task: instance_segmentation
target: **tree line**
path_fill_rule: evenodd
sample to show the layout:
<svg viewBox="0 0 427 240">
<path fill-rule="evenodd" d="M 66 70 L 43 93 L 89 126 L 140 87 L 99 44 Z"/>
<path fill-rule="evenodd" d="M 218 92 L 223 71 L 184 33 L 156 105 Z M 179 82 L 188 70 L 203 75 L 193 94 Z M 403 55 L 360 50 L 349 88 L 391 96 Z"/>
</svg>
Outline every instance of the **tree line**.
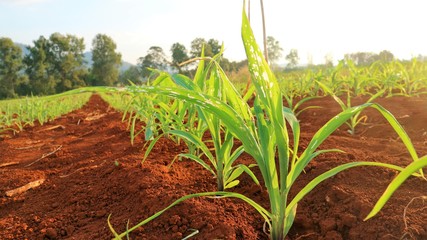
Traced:
<svg viewBox="0 0 427 240">
<path fill-rule="evenodd" d="M 195 68 L 195 62 L 181 65 L 191 59 L 200 57 L 203 50 L 203 55 L 206 57 L 212 57 L 220 53 L 222 46 L 217 39 L 213 39 L 195 38 L 191 43 L 190 49 L 188 49 L 181 43 L 177 42 L 172 45 L 169 50 L 170 54 L 170 58 L 167 54 L 160 46 L 151 46 L 147 51 L 146 55 L 137 59 L 137 63 L 136 66 L 132 66 L 120 76 L 119 81 L 120 82 L 125 84 L 128 80 L 132 80 L 135 83 L 145 82 L 153 73 L 152 69 L 171 72 L 179 73 L 191 76 L 194 74 Z M 225 72 L 236 72 L 248 63 L 246 60 L 240 61 L 231 61 L 223 56 L 222 55 L 219 63 Z"/>
<path fill-rule="evenodd" d="M 33 42 L 33 46 L 26 46 L 27 54 L 23 54 L 22 49 L 9 38 L 0 38 L 0 98 L 11 98 L 21 95 L 47 95 L 62 92 L 83 86 L 100 85 L 112 85 L 117 79 L 119 74 L 118 67 L 121 63 L 121 54 L 116 51 L 116 44 L 109 36 L 102 34 L 96 35 L 92 42 L 92 55 L 93 66 L 89 69 L 85 66 L 84 55 L 85 46 L 84 39 L 69 34 L 65 35 L 58 33 L 52 33 L 49 38 L 41 36 Z"/>
<path fill-rule="evenodd" d="M 126 85 L 131 81 L 138 84 L 144 82 L 151 77 L 153 73 L 152 69 L 185 74 L 191 76 L 194 72 L 194 64 L 180 64 L 194 58 L 200 57 L 203 49 L 205 57 L 211 57 L 221 52 L 222 45 L 215 39 L 196 38 L 191 42 L 189 51 L 183 44 L 176 42 L 169 49 L 170 56 L 160 46 L 153 46 L 149 48 L 145 56 L 138 58 L 137 64 L 131 66 L 123 72 L 118 71 L 122 61 L 121 54 L 117 52 L 117 46 L 112 38 L 104 34 L 98 34 L 92 41 L 92 64 L 89 68 L 84 58 L 85 45 L 84 39 L 68 34 L 52 33 L 48 39 L 41 35 L 31 46 L 26 46 L 27 52 L 23 54 L 22 49 L 9 38 L 0 38 L 0 99 L 29 95 L 48 95 L 62 92 L 85 86 L 103 86 Z M 385 61 L 390 61 L 394 59 L 393 53 L 385 50 L 378 54 L 367 52 L 361 52 L 346 54 L 343 58 L 352 60 L 356 65 L 367 65 L 378 60 Z M 269 35 L 266 44 L 269 55 L 269 61 L 272 66 L 282 57 L 282 49 L 279 42 Z M 227 73 L 239 73 L 240 69 L 247 65 L 247 61 L 231 61 L 223 56 L 220 61 L 221 66 Z M 287 68 L 292 69 L 298 65 L 299 58 L 297 49 L 291 49 L 289 54 L 284 57 L 288 61 Z M 325 57 L 325 66 L 333 65 L 331 58 Z"/>
<path fill-rule="evenodd" d="M 205 57 L 212 57 L 220 52 L 221 46 L 218 40 L 214 39 L 206 40 L 202 38 L 196 38 L 191 43 L 191 49 L 188 51 L 183 44 L 176 42 L 170 48 L 171 57 L 168 57 L 161 47 L 155 46 L 150 47 L 145 56 L 139 58 L 136 66 L 132 66 L 124 72 L 119 71 L 122 61 L 121 54 L 117 52 L 117 46 L 111 37 L 104 34 L 99 34 L 92 40 L 92 64 L 89 68 L 84 58 L 85 45 L 83 38 L 68 34 L 53 33 L 48 38 L 41 36 L 30 46 L 26 46 L 25 55 L 20 47 L 9 38 L 0 38 L 0 99 L 29 95 L 50 95 L 85 86 L 109 86 L 127 84 L 129 80 L 138 83 L 146 81 L 150 76 L 152 69 L 191 74 L 193 69 L 191 64 L 182 66 L 179 64 L 192 58 L 200 56 L 203 47 Z M 233 62 L 223 57 L 220 64 L 227 71 L 236 71 L 246 64 L 245 61 Z"/>
</svg>

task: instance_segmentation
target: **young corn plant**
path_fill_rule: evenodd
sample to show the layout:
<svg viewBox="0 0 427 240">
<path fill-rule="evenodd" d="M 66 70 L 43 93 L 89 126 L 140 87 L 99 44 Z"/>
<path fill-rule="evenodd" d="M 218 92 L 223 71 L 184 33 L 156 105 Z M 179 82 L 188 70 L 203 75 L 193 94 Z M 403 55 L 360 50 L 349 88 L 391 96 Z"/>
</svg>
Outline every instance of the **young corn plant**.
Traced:
<svg viewBox="0 0 427 240">
<path fill-rule="evenodd" d="M 316 99 L 321 97 L 317 96 L 310 96 L 302 97 L 297 101 L 296 102 L 294 97 L 292 96 L 283 95 L 286 100 L 288 104 L 288 107 L 294 112 L 296 117 L 298 117 L 301 113 L 310 109 L 316 109 L 321 108 L 320 106 L 316 106 L 312 105 L 300 109 L 303 104 L 311 100 Z"/>
<path fill-rule="evenodd" d="M 185 114 L 188 110 L 184 104 L 168 97 L 162 96 L 142 94 L 134 92 L 135 85 L 133 84 L 126 91 L 129 96 L 128 104 L 124 107 L 124 111 L 122 121 L 127 120 L 130 133 L 131 143 L 133 144 L 137 135 L 144 133 L 148 147 L 146 153 L 147 157 L 155 143 L 171 129 L 185 125 L 184 120 Z M 158 86 L 173 86 L 175 85 L 166 73 L 157 72 L 158 77 L 152 82 L 148 82 L 147 85 Z M 146 124 L 137 129 L 137 122 L 143 122 Z M 175 143 L 179 143 L 180 139 L 173 139 Z M 146 156 L 142 161 L 143 162 L 145 160 Z"/>
<path fill-rule="evenodd" d="M 189 153 L 181 153 L 177 157 L 191 159 L 201 165 L 215 176 L 217 183 L 217 190 L 220 191 L 236 186 L 239 182 L 238 177 L 244 172 L 250 175 L 258 185 L 258 181 L 250 168 L 256 164 L 248 166 L 242 164 L 234 165 L 234 163 L 243 151 L 243 147 L 240 146 L 234 149 L 234 137 L 227 129 L 223 129 L 221 120 L 215 115 L 205 111 L 201 108 L 191 103 L 186 103 L 178 99 L 178 101 L 174 101 L 170 107 L 163 102 L 156 102 L 156 108 L 158 112 L 155 120 L 163 126 L 164 134 L 178 139 L 182 139 L 187 145 L 189 149 Z M 193 91 L 195 93 L 202 93 L 227 101 L 224 87 L 231 89 L 226 83 L 230 82 L 218 64 L 223 53 L 223 48 L 219 53 L 210 59 L 209 63 L 205 69 L 205 60 L 202 53 L 199 64 L 198 70 L 194 80 L 182 75 L 177 74 L 170 76 L 164 73 L 159 73 L 163 81 L 174 82 L 174 86 Z M 211 139 L 208 142 L 213 144 L 213 150 L 203 141 L 206 130 Z M 158 138 L 155 138 L 150 144 L 146 151 L 144 159 L 145 160 Z M 182 106 L 183 111 L 174 112 L 170 110 L 177 104 Z M 161 116 L 167 116 L 172 116 L 168 122 L 161 120 Z M 138 88 L 132 87 L 129 89 L 137 95 Z M 207 162 L 201 158 L 203 156 L 207 157 Z M 237 90 L 234 89 L 234 93 L 237 97 Z"/>
<path fill-rule="evenodd" d="M 317 82 L 322 88 L 325 92 L 332 96 L 335 101 L 339 104 L 343 111 L 352 108 L 351 103 L 351 96 L 350 89 L 347 89 L 346 94 L 347 94 L 346 99 L 346 103 L 337 96 L 332 90 L 322 83 L 321 82 Z M 367 118 L 366 114 L 361 116 L 361 112 L 358 112 L 351 116 L 349 120 L 345 123 L 349 128 L 348 132 L 352 135 L 356 135 L 356 128 L 360 123 L 364 123 L 367 119 Z M 376 99 L 377 98 L 383 95 L 384 91 L 379 91 L 368 99 L 366 103 L 370 103 Z"/>
<path fill-rule="evenodd" d="M 212 173 L 217 178 L 217 190 L 220 191 L 231 188 L 239 184 L 238 178 L 244 171 L 258 184 L 260 184 L 250 168 L 256 165 L 254 164 L 248 166 L 241 164 L 233 165 L 243 151 L 243 146 L 240 146 L 233 150 L 234 142 L 234 138 L 232 134 L 227 128 L 223 128 L 222 119 L 208 111 L 196 105 L 198 116 L 206 125 L 211 137 L 213 145 L 214 153 L 212 153 L 208 146 L 202 141 L 202 136 L 198 136 L 187 131 L 179 130 L 173 130 L 169 132 L 173 135 L 176 135 L 190 142 L 200 150 L 202 155 L 189 154 L 180 154 L 181 157 L 185 157 L 194 160 Z M 227 96 L 231 95 L 234 99 L 239 97 L 237 90 L 231 84 L 229 80 L 219 65 L 218 62 L 223 50 L 223 48 L 220 53 L 213 57 L 207 69 L 209 70 L 209 76 L 201 87 L 197 84 L 193 82 L 188 78 L 182 75 L 176 75 L 172 76 L 176 83 L 184 89 L 190 90 L 194 93 L 205 93 L 209 96 L 214 97 L 224 102 L 227 102 Z M 205 163 L 201 158 L 201 155 L 206 156 L 211 164 Z M 238 102 L 244 102 L 240 98 Z M 226 92 L 231 90 L 231 94 Z"/>
<path fill-rule="evenodd" d="M 251 199 L 241 194 L 224 191 L 197 193 L 185 196 L 177 200 L 166 208 L 120 234 L 115 231 L 108 219 L 108 224 L 116 239 L 120 239 L 128 235 L 132 231 L 152 220 L 170 208 L 181 202 L 194 197 L 212 196 L 233 197 L 243 200 L 255 208 L 264 219 L 268 227 L 270 239 L 283 240 L 289 231 L 295 218 L 298 202 L 321 182 L 347 169 L 358 166 L 379 166 L 405 172 L 403 168 L 393 165 L 376 162 L 352 162 L 338 166 L 316 177 L 298 192 L 293 199 L 288 199 L 290 190 L 297 179 L 309 162 L 317 156 L 325 152 L 338 150 L 317 150 L 321 143 L 334 131 L 343 124 L 355 114 L 368 107 L 372 107 L 378 110 L 388 121 L 403 141 L 417 164 L 424 161 L 424 157 L 420 160 L 408 136 L 393 115 L 379 105 L 372 103 L 368 103 L 347 109 L 333 118 L 317 131 L 304 151 L 298 156 L 299 145 L 300 127 L 293 113 L 290 109 L 283 106 L 283 99 L 276 79 L 269 67 L 257 45 L 244 10 L 243 9 L 242 22 L 242 36 L 252 77 L 252 81 L 256 94 L 253 108 L 249 107 L 238 94 L 225 88 L 227 102 L 216 97 L 186 89 L 179 88 L 141 87 L 139 92 L 160 94 L 191 102 L 205 111 L 215 115 L 220 119 L 224 129 L 240 140 L 245 151 L 253 157 L 259 168 L 267 190 L 270 203 L 270 209 L 266 209 Z M 286 122 L 292 127 L 293 147 L 289 143 L 289 134 Z M 422 174 L 410 172 L 409 175 L 413 174 L 420 176 Z"/>
<path fill-rule="evenodd" d="M 129 90 L 134 95 L 134 99 L 140 100 L 132 103 L 132 108 L 137 113 L 132 121 L 131 137 L 136 120 L 136 116 L 143 116 L 147 125 L 139 132 L 145 131 L 145 140 L 147 141 L 145 154 L 142 163 L 146 160 L 149 154 L 159 139 L 164 136 L 168 137 L 178 144 L 183 140 L 188 147 L 188 154 L 195 156 L 199 154 L 200 148 L 187 138 L 183 138 L 180 134 L 175 134 L 175 130 L 182 130 L 197 138 L 202 138 L 207 128 L 206 124 L 203 119 L 198 117 L 199 112 L 193 104 L 181 101 L 162 95 L 153 94 L 149 95 L 146 94 L 142 95 L 138 93 L 136 85 L 129 88 Z M 176 86 L 182 77 L 176 77 L 173 79 L 166 73 L 158 72 L 158 76 L 153 82 L 148 85 L 153 86 L 159 86 L 163 87 L 170 86 Z M 204 84 L 207 71 L 204 70 L 204 61 L 201 61 L 195 76 L 194 81 L 201 88 Z M 144 102 L 144 105 L 137 105 L 138 102 Z"/>
<path fill-rule="evenodd" d="M 0 110 L 2 117 L 0 124 L 0 131 L 11 130 L 14 132 L 18 132 L 23 130 L 25 126 L 29 125 L 32 126 L 36 120 L 41 125 L 61 115 L 81 107 L 90 97 L 91 93 L 66 92 L 66 93 L 43 97 L 30 97 L 19 99 L 0 101 L 0 108 L 5 110 Z M 62 101 L 62 104 L 58 104 L 58 101 Z"/>
</svg>

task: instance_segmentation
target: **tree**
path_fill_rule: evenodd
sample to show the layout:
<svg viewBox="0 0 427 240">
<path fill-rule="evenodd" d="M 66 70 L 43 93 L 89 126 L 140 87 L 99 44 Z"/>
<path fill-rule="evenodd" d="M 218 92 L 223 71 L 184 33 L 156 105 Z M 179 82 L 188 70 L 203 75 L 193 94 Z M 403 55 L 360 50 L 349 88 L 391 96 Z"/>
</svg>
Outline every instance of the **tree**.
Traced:
<svg viewBox="0 0 427 240">
<path fill-rule="evenodd" d="M 172 54 L 172 65 L 177 68 L 180 73 L 182 73 L 182 70 L 179 64 L 184 62 L 188 60 L 189 58 L 187 51 L 184 45 L 181 44 L 177 42 L 173 44 L 170 50 Z"/>
<path fill-rule="evenodd" d="M 212 54 L 208 56 L 213 56 L 219 53 L 221 49 L 222 45 L 218 43 L 220 42 L 219 41 L 215 39 L 209 39 L 207 43 L 208 47 L 209 46 L 211 53 Z"/>
<path fill-rule="evenodd" d="M 384 50 L 379 53 L 379 57 L 378 57 L 380 61 L 386 62 L 390 62 L 394 60 L 394 54 L 387 50 Z"/>
<path fill-rule="evenodd" d="M 87 73 L 86 69 L 83 66 L 83 54 L 85 47 L 83 38 L 78 38 L 72 35 L 68 35 L 64 36 L 59 33 L 55 33 L 50 36 L 48 44 L 49 44 L 48 52 L 49 74 L 54 76 L 56 81 L 56 92 L 61 92 L 80 87 L 85 86 L 84 78 Z"/>
<path fill-rule="evenodd" d="M 329 54 L 325 55 L 325 66 L 328 67 L 333 67 L 333 58 L 332 54 L 328 53 Z"/>
<path fill-rule="evenodd" d="M 376 53 L 368 52 L 355 52 L 357 53 L 345 54 L 344 58 L 353 61 L 355 65 L 369 65 L 378 60 L 378 55 L 374 54 Z"/>
<path fill-rule="evenodd" d="M 121 54 L 116 51 L 116 44 L 113 39 L 108 36 L 104 34 L 97 34 L 92 43 L 92 59 L 93 63 L 91 72 L 95 82 L 93 83 L 96 85 L 101 85 L 110 86 L 114 84 L 118 80 L 119 72 L 119 67 L 121 63 Z"/>
<path fill-rule="evenodd" d="M 212 51 L 204 38 L 195 38 L 191 43 L 191 48 L 190 52 L 191 58 L 193 58 L 200 57 L 203 48 L 204 46 L 204 55 L 207 56 L 212 56 Z"/>
<path fill-rule="evenodd" d="M 275 63 L 281 56 L 282 58 L 282 52 L 283 50 L 280 45 L 279 41 L 275 40 L 275 38 L 271 36 L 268 36 L 267 39 L 267 46 L 268 56 L 270 63 Z"/>
<path fill-rule="evenodd" d="M 287 54 L 285 58 L 288 62 L 287 67 L 288 67 L 292 68 L 297 66 L 299 61 L 298 51 L 295 49 L 291 49 L 288 55 Z"/>
<path fill-rule="evenodd" d="M 220 45 L 218 40 L 213 39 L 209 39 L 207 42 L 204 38 L 196 38 L 191 42 L 191 46 L 190 55 L 193 58 L 200 57 L 201 55 L 202 49 L 204 46 L 204 56 L 209 57 L 211 57 L 219 53 L 221 49 L 221 45 Z"/>
<path fill-rule="evenodd" d="M 150 76 L 151 72 L 149 68 L 153 69 L 164 70 L 168 70 L 169 64 L 164 53 L 162 48 L 157 46 L 151 46 L 147 52 L 146 56 L 142 57 L 138 59 L 138 64 L 137 64 L 140 69 L 143 78 L 146 78 Z"/>
<path fill-rule="evenodd" d="M 52 33 L 48 40 L 44 36 L 40 36 L 38 40 L 34 41 L 34 46 L 28 47 L 29 53 L 25 56 L 24 61 L 25 65 L 31 92 L 36 95 L 40 94 L 45 95 L 69 90 L 78 87 L 85 86 L 84 80 L 88 71 L 84 68 L 83 61 L 83 52 L 85 47 L 83 38 L 79 38 L 73 35 L 63 35 L 59 33 Z"/>
<path fill-rule="evenodd" d="M 23 68 L 22 61 L 22 51 L 20 47 L 14 44 L 10 38 L 0 38 L 0 98 L 11 98 L 16 96 L 15 92 L 15 88 L 17 84 L 19 77 L 19 71 Z"/>
<path fill-rule="evenodd" d="M 49 72 L 50 65 L 48 57 L 49 47 L 49 41 L 45 37 L 41 36 L 37 40 L 33 41 L 34 45 L 27 47 L 29 52 L 24 58 L 24 63 L 26 67 L 26 72 L 28 76 L 29 80 L 30 89 L 33 94 L 40 95 L 47 95 L 55 93 L 55 88 L 56 84 L 54 76 L 50 75 Z"/>
<path fill-rule="evenodd" d="M 377 61 L 389 62 L 394 60 L 394 56 L 391 52 L 387 50 L 383 50 L 378 54 L 371 52 L 357 52 L 355 53 L 345 54 L 344 59 L 348 59 L 352 61 L 357 65 L 369 65 Z"/>
<path fill-rule="evenodd" d="M 136 84 L 142 83 L 143 81 L 142 75 L 140 70 L 141 69 L 136 66 L 130 66 L 127 70 L 119 74 L 119 82 L 124 85 L 128 85 L 130 81 Z"/>
</svg>

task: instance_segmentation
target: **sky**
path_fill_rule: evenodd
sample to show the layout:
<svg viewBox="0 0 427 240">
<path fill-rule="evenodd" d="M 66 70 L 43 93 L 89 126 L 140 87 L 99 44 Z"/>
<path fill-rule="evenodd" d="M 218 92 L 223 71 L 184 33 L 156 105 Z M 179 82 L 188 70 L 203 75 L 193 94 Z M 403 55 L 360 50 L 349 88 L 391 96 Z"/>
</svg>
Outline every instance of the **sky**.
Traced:
<svg viewBox="0 0 427 240">
<path fill-rule="evenodd" d="M 99 33 L 109 35 L 117 44 L 117 51 L 121 53 L 123 60 L 135 64 L 138 58 L 145 56 L 150 46 L 160 46 L 169 55 L 172 44 L 178 42 L 185 45 L 189 50 L 191 41 L 198 37 L 208 39 L 213 38 L 225 44 L 225 57 L 235 61 L 246 59 L 240 33 L 243 0 L 216 0 L 212 1 L 202 0 L 0 0 L 0 37 L 9 37 L 15 42 L 29 45 L 41 36 L 49 37 L 52 33 L 71 34 L 85 39 L 86 50 L 90 52 L 93 38 Z M 364 51 L 378 53 L 383 50 L 391 51 L 397 58 L 406 59 L 420 55 L 427 55 L 427 14 L 425 14 L 425 0 L 265 0 L 264 5 L 267 35 L 275 38 L 283 49 L 282 57 L 277 63 L 285 63 L 285 56 L 292 49 L 297 49 L 302 64 L 307 63 L 310 58 L 314 64 L 324 63 L 326 54 L 333 57 L 334 61 L 342 59 L 345 53 Z M 251 24 L 259 44 L 261 45 L 262 35 L 260 1 L 251 1 Z"/>
</svg>

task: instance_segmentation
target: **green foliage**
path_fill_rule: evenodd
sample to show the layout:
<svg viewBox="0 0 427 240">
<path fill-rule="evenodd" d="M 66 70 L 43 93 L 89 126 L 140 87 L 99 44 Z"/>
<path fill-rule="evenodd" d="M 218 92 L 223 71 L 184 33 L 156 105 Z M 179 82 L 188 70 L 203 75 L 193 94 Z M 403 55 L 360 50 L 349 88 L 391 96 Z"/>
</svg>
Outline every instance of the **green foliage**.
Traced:
<svg viewBox="0 0 427 240">
<path fill-rule="evenodd" d="M 130 81 L 136 84 L 140 84 L 144 82 L 143 80 L 144 80 L 141 73 L 140 68 L 136 66 L 130 66 L 130 67 L 119 75 L 119 82 L 123 85 L 129 85 L 129 81 Z"/>
<path fill-rule="evenodd" d="M 422 157 L 421 157 L 409 165 L 397 175 L 389 185 L 375 205 L 371 211 L 365 219 L 365 221 L 373 217 L 380 211 L 390 198 L 395 191 L 411 176 L 416 172 L 421 170 L 425 167 L 427 167 L 427 155 L 426 155 Z"/>
<path fill-rule="evenodd" d="M 351 102 L 351 93 L 349 89 L 347 91 L 346 102 L 345 102 L 332 92 L 333 91 L 320 82 L 317 82 L 327 94 L 330 94 L 333 98 L 340 106 L 342 109 L 342 111 L 346 111 L 346 110 L 351 108 L 352 107 Z M 349 121 L 346 122 L 346 124 L 349 128 L 348 132 L 352 135 L 356 135 L 356 126 L 365 121 L 366 121 L 366 115 L 361 115 L 361 112 L 359 112 L 350 117 Z M 374 100 L 383 95 L 384 91 L 380 91 L 375 94 L 374 94 L 365 102 L 368 103 L 373 102 Z"/>
<path fill-rule="evenodd" d="M 180 64 L 190 59 L 189 58 L 187 51 L 187 50 L 184 45 L 181 44 L 177 42 L 172 45 L 170 50 L 172 55 L 172 62 L 173 66 L 177 68 L 179 72 L 179 73 L 183 73 L 182 67 L 178 64 Z"/>
<path fill-rule="evenodd" d="M 30 88 L 32 93 L 36 95 L 47 95 L 55 93 L 55 89 L 56 83 L 54 77 L 49 74 L 50 63 L 48 58 L 49 44 L 49 40 L 42 36 L 38 37 L 40 38 L 33 42 L 34 46 L 27 47 L 29 54 L 24 57 L 24 62 L 26 66 L 26 72 L 28 76 Z"/>
<path fill-rule="evenodd" d="M 152 73 L 151 69 L 165 70 L 167 69 L 169 65 L 164 52 L 162 48 L 157 46 L 151 46 L 147 52 L 146 56 L 142 57 L 138 59 L 138 66 L 140 70 L 141 74 L 144 79 L 147 79 Z"/>
<path fill-rule="evenodd" d="M 85 47 L 83 38 L 78 38 L 72 35 L 62 35 L 58 33 L 53 33 L 48 40 L 41 35 L 38 40 L 34 41 L 34 46 L 28 47 L 29 53 L 25 56 L 24 61 L 26 65 L 26 72 L 28 76 L 31 93 L 38 95 L 46 95 L 69 90 L 80 87 L 85 86 L 84 79 L 88 73 L 83 66 L 83 52 Z"/>
<path fill-rule="evenodd" d="M 189 198 L 207 196 L 217 196 L 238 198 L 244 200 L 256 209 L 266 221 L 270 239 L 280 240 L 285 238 L 293 223 L 299 201 L 320 183 L 349 168 L 360 166 L 374 166 L 390 168 L 402 172 L 401 176 L 394 186 L 400 185 L 402 181 L 427 164 L 425 157 L 419 158 L 407 134 L 391 113 L 377 104 L 369 103 L 354 107 L 350 107 L 337 115 L 330 120 L 316 132 L 307 146 L 304 150 L 299 150 L 300 132 L 300 125 L 292 110 L 283 106 L 283 101 L 278 82 L 269 67 L 256 43 L 244 10 L 242 17 L 242 37 L 248 59 L 253 85 L 256 95 L 253 108 L 249 107 L 240 95 L 236 94 L 233 85 L 225 85 L 220 95 L 213 94 L 216 92 L 200 92 L 198 82 L 192 84 L 184 78 L 179 79 L 181 83 L 187 83 L 188 87 L 183 89 L 175 87 L 150 86 L 138 88 L 139 92 L 166 96 L 194 104 L 203 112 L 205 118 L 221 125 L 220 129 L 240 140 L 244 150 L 254 158 L 261 172 L 262 177 L 269 196 L 269 210 L 265 209 L 259 204 L 241 194 L 220 191 L 214 192 L 190 194 L 179 199 L 167 207 L 121 234 L 115 231 L 108 220 L 109 227 L 118 240 L 132 231 L 155 218 L 171 207 Z M 290 202 L 287 197 L 293 185 L 310 161 L 322 153 L 339 150 L 335 149 L 323 150 L 318 150 L 319 146 L 339 127 L 355 115 L 369 107 L 377 109 L 390 124 L 402 140 L 414 160 L 414 164 L 405 169 L 393 165 L 376 162 L 354 162 L 341 165 L 330 170 L 316 177 L 300 190 Z M 227 81 L 215 81 L 216 84 L 227 84 Z M 293 137 L 293 147 L 289 143 L 289 137 Z M 387 197 L 381 200 L 383 204 L 387 201 Z M 178 133 L 185 136 L 185 130 Z M 293 132 L 288 131 L 288 124 Z M 416 176 L 424 176 L 421 172 Z"/>
<path fill-rule="evenodd" d="M 340 61 L 337 66 L 333 67 L 317 66 L 304 69 L 298 69 L 288 70 L 284 72 L 277 72 L 278 77 L 282 91 L 285 96 L 293 96 L 290 98 L 313 96 L 322 96 L 321 87 L 315 82 L 320 82 L 328 87 L 336 96 L 340 97 L 349 93 L 351 97 L 358 96 L 370 96 L 384 90 L 384 96 L 390 97 L 398 95 L 403 96 L 418 96 L 427 93 L 427 62 L 420 61 L 414 58 L 410 61 L 403 61 L 395 60 L 388 62 L 378 61 L 368 66 L 359 66 L 349 59 Z"/>
<path fill-rule="evenodd" d="M 117 47 L 115 43 L 112 38 L 104 34 L 97 34 L 92 43 L 92 50 L 93 54 L 92 56 L 93 64 L 91 73 L 95 81 L 93 85 L 106 86 L 112 86 L 118 80 L 119 72 L 119 66 L 121 62 L 121 54 L 116 52 Z"/>
<path fill-rule="evenodd" d="M 220 53 L 222 47 L 221 46 L 221 45 L 218 40 L 214 39 L 209 39 L 207 43 L 208 49 L 209 47 L 211 51 L 213 56 L 214 56 Z M 206 54 L 204 55 L 209 56 L 211 55 L 207 55 Z"/>
<path fill-rule="evenodd" d="M 361 66 L 365 66 L 370 65 L 377 61 L 386 62 L 390 62 L 394 60 L 394 56 L 390 51 L 384 50 L 378 54 L 370 52 L 359 52 L 347 54 L 345 54 L 344 59 L 353 61 L 356 65 Z"/>
<path fill-rule="evenodd" d="M 22 61 L 22 50 L 12 42 L 12 40 L 8 38 L 0 38 L 0 99 L 5 98 L 11 98 L 16 96 L 15 90 L 19 79 L 19 71 L 23 68 Z"/>
<path fill-rule="evenodd" d="M 171 134 L 176 135 L 186 140 L 197 148 L 208 159 L 211 164 L 209 165 L 202 160 L 199 155 L 193 153 L 185 154 L 181 154 L 181 156 L 194 160 L 203 166 L 215 176 L 217 180 L 217 190 L 220 191 L 236 186 L 239 182 L 238 177 L 244 172 L 250 175 L 257 184 L 258 181 L 248 166 L 240 164 L 234 166 L 234 163 L 243 151 L 243 147 L 238 147 L 233 150 L 234 142 L 234 137 L 231 132 L 223 128 L 222 119 L 211 113 L 196 105 L 197 116 L 200 120 L 197 128 L 191 131 L 191 126 L 184 131 L 178 129 L 170 131 Z M 205 64 L 203 59 L 199 64 L 198 73 L 193 82 L 184 76 L 180 75 L 171 76 L 173 80 L 180 86 L 195 93 L 206 94 L 210 96 L 215 97 L 225 102 L 243 102 L 239 94 L 218 64 L 216 60 L 221 57 L 222 52 L 219 52 L 213 59 L 205 69 L 203 69 Z M 205 131 L 197 131 L 201 125 L 203 130 L 205 124 L 211 136 L 211 140 L 206 140 L 213 143 L 214 155 L 202 139 Z M 194 131 L 196 134 L 189 133 Z M 179 96 L 178 99 L 182 100 Z"/>
<path fill-rule="evenodd" d="M 299 59 L 298 51 L 295 49 L 291 49 L 289 53 L 287 54 L 285 58 L 288 62 L 287 67 L 292 68 L 296 67 L 298 65 Z"/>
<path fill-rule="evenodd" d="M 267 39 L 267 46 L 268 56 L 270 63 L 274 63 L 282 57 L 282 52 L 283 50 L 280 45 L 279 41 L 277 41 L 274 37 L 270 36 L 268 36 Z"/>
<path fill-rule="evenodd" d="M 191 42 L 191 46 L 190 55 L 192 58 L 196 58 L 202 55 L 202 50 L 203 48 L 204 56 L 209 57 L 216 55 L 220 52 L 221 46 L 218 41 L 218 40 L 213 39 L 209 39 L 207 42 L 204 38 L 196 38 Z"/>
<path fill-rule="evenodd" d="M 47 96 L 45 97 L 29 97 L 21 99 L 6 100 L 0 101 L 0 112 L 2 112 L 0 119 L 0 133 L 9 130 L 15 132 L 22 131 L 25 126 L 30 125 L 34 125 L 35 120 L 42 125 L 45 123 L 73 110 L 80 108 L 83 104 L 87 102 L 91 94 L 90 92 L 84 92 L 70 91 L 60 94 Z"/>
<path fill-rule="evenodd" d="M 48 50 L 49 68 L 50 76 L 54 76 L 56 83 L 56 92 L 64 92 L 76 88 L 85 86 L 84 78 L 87 73 L 86 69 L 83 66 L 83 53 L 85 49 L 84 40 L 83 38 L 78 38 L 75 36 L 67 34 L 65 36 L 58 33 L 53 33 L 50 37 L 48 42 L 49 46 Z"/>
</svg>

